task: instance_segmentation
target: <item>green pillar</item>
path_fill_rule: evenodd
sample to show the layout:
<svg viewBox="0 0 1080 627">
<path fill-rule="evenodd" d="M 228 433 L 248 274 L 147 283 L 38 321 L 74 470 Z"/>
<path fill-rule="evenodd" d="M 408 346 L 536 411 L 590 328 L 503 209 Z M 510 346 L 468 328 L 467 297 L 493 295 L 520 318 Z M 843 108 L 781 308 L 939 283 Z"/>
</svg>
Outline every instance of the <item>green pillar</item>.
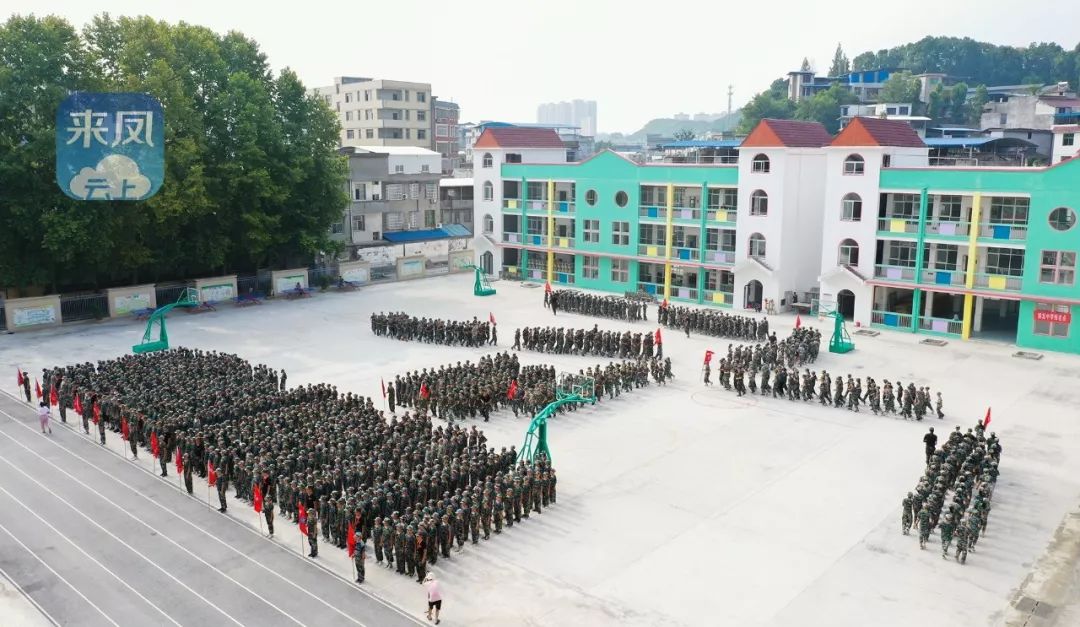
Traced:
<svg viewBox="0 0 1080 627">
<path fill-rule="evenodd" d="M 926 225 L 928 217 L 928 189 L 924 187 L 920 191 L 918 230 L 917 234 L 915 266 L 915 283 L 918 287 L 922 282 L 922 271 L 924 266 Z M 922 301 L 922 289 L 916 287 L 913 294 L 911 331 L 914 333 L 919 331 L 919 320 Z"/>
<path fill-rule="evenodd" d="M 708 201 L 708 193 L 707 182 L 703 182 L 701 187 L 702 191 L 702 199 L 700 203 L 700 209 L 701 217 L 699 223 L 699 262 L 701 265 L 697 277 L 697 303 L 701 305 L 704 301 L 705 273 L 706 271 L 704 267 L 707 237 Z"/>
</svg>

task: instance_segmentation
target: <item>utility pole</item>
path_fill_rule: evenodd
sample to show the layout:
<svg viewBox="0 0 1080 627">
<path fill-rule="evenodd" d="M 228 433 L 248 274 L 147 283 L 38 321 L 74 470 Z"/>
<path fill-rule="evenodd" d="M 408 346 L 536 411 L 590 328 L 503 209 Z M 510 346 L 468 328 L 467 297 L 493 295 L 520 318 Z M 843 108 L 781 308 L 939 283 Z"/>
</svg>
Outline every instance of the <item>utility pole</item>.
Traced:
<svg viewBox="0 0 1080 627">
<path fill-rule="evenodd" d="M 733 85 L 729 83 L 727 92 L 728 100 L 727 113 L 729 116 L 732 112 L 732 105 L 733 89 Z"/>
</svg>

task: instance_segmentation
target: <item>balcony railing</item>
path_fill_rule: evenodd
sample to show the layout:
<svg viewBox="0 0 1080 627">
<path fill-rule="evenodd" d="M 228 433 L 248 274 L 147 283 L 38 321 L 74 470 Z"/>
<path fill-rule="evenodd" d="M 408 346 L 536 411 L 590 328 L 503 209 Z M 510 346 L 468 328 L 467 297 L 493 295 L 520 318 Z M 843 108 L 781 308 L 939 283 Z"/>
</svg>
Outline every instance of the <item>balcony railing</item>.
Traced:
<svg viewBox="0 0 1080 627">
<path fill-rule="evenodd" d="M 735 251 L 722 251 L 705 250 L 704 263 L 723 264 L 733 265 L 735 261 Z"/>
<path fill-rule="evenodd" d="M 701 217 L 701 208 L 681 207 L 673 207 L 673 219 L 687 221 L 685 220 L 700 221 Z"/>
<path fill-rule="evenodd" d="M 914 281 L 916 276 L 916 268 L 913 266 L 899 266 L 879 264 L 874 266 L 874 274 L 875 278 L 902 281 Z"/>
<path fill-rule="evenodd" d="M 501 237 L 501 241 L 505 243 L 520 244 L 522 243 L 522 237 L 520 233 L 512 232 L 503 232 Z"/>
<path fill-rule="evenodd" d="M 1004 224 L 980 223 L 978 237 L 1004 241 L 1021 241 L 1026 240 L 1028 228 L 1026 224 L 1020 225 Z"/>
<path fill-rule="evenodd" d="M 651 220 L 657 220 L 666 221 L 667 217 L 667 209 L 663 206 L 644 205 L 639 208 L 639 217 Z"/>
<path fill-rule="evenodd" d="M 721 223 L 736 223 L 737 210 L 733 207 L 727 207 L 715 208 L 711 207 L 707 209 L 708 213 L 707 217 L 709 221 Z"/>
<path fill-rule="evenodd" d="M 662 297 L 664 292 L 662 284 L 638 281 L 637 286 L 639 291 L 652 295 Z"/>
<path fill-rule="evenodd" d="M 932 268 L 923 270 L 922 279 L 923 283 L 939 285 L 964 286 L 966 279 L 966 273 L 963 271 Z"/>
<path fill-rule="evenodd" d="M 554 247 L 559 248 L 570 249 L 574 248 L 575 242 L 575 237 L 558 237 L 558 236 L 554 238 L 553 243 Z"/>
<path fill-rule="evenodd" d="M 970 222 L 948 221 L 933 221 L 927 223 L 926 232 L 927 235 L 943 236 L 961 236 L 965 237 L 969 235 Z"/>
<path fill-rule="evenodd" d="M 656 257 L 663 258 L 666 253 L 666 244 L 638 244 L 638 256 Z"/>
<path fill-rule="evenodd" d="M 704 302 L 716 305 L 723 305 L 730 306 L 733 302 L 733 286 L 725 286 L 726 289 L 722 290 L 710 290 L 706 289 L 703 293 L 704 297 Z"/>
<path fill-rule="evenodd" d="M 910 329 L 912 324 L 912 315 L 908 313 L 891 312 L 874 310 L 872 311 L 871 320 L 872 324 L 877 324 L 882 326 L 906 329 Z"/>
<path fill-rule="evenodd" d="M 519 199 L 504 199 L 502 209 L 504 211 L 520 211 L 522 207 L 522 201 Z"/>
<path fill-rule="evenodd" d="M 962 335 L 962 321 L 958 320 L 938 318 L 927 316 L 921 316 L 919 320 L 919 330 L 928 331 L 958 336 Z"/>
<path fill-rule="evenodd" d="M 976 273 L 974 276 L 974 286 L 976 287 L 1004 291 L 1020 291 L 1022 288 L 1022 277 L 1006 275 L 982 273 Z"/>
<path fill-rule="evenodd" d="M 542 246 L 546 247 L 548 244 L 548 238 L 546 234 L 530 234 L 532 233 L 524 235 L 521 243 L 530 246 Z"/>
<path fill-rule="evenodd" d="M 688 261 L 697 261 L 700 257 L 698 248 L 678 247 L 672 247 L 672 259 Z"/>
<path fill-rule="evenodd" d="M 674 299 L 696 302 L 698 297 L 698 290 L 693 287 L 678 286 L 673 284 L 670 289 L 670 297 Z M 664 289 L 663 284 L 639 281 L 637 284 L 638 290 L 662 298 L 664 293 Z"/>
<path fill-rule="evenodd" d="M 914 219 L 895 217 L 878 218 L 878 232 L 902 234 L 916 234 L 918 231 L 918 220 Z"/>
</svg>

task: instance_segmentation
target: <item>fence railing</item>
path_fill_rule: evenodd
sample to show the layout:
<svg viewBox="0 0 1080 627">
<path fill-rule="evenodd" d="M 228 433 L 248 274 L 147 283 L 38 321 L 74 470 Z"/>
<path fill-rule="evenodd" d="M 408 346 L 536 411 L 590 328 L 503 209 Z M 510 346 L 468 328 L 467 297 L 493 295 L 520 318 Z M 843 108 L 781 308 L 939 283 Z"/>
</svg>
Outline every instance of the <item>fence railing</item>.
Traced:
<svg viewBox="0 0 1080 627">
<path fill-rule="evenodd" d="M 108 300 L 106 294 L 102 293 L 78 294 L 61 296 L 61 319 L 66 322 L 73 322 L 77 321 L 108 318 L 109 314 Z"/>
<path fill-rule="evenodd" d="M 878 219 L 877 228 L 878 232 L 914 234 L 918 232 L 918 220 L 901 217 L 887 217 Z"/>
<path fill-rule="evenodd" d="M 1016 276 L 981 273 L 974 274 L 974 283 L 975 287 L 986 288 L 994 290 L 1011 291 L 1019 291 L 1022 287 L 1022 276 Z"/>
<path fill-rule="evenodd" d="M 0 331 L 6 330 L 6 313 L 4 305 L 0 305 Z"/>
<path fill-rule="evenodd" d="M 156 297 L 156 301 L 159 306 L 176 302 L 190 285 L 186 282 L 181 283 L 159 284 L 155 285 Z"/>
<path fill-rule="evenodd" d="M 962 321 L 958 320 L 938 318 L 927 316 L 921 316 L 919 320 L 919 326 L 920 330 L 936 332 L 937 333 L 944 333 L 958 336 L 962 335 Z"/>
<path fill-rule="evenodd" d="M 874 310 L 871 315 L 871 323 L 890 327 L 910 329 L 912 322 L 912 315 L 908 313 L 891 312 Z"/>
<path fill-rule="evenodd" d="M 874 266 L 874 274 L 875 278 L 881 278 L 894 280 L 915 281 L 916 268 L 913 266 L 900 266 L 879 264 Z"/>
</svg>

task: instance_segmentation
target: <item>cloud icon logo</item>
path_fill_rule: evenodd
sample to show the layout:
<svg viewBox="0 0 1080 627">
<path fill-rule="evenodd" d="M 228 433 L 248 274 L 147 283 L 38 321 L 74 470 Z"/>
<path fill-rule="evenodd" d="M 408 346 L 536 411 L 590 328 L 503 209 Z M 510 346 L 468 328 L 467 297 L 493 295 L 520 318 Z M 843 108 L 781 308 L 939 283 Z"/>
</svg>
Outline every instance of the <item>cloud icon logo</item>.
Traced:
<svg viewBox="0 0 1080 627">
<path fill-rule="evenodd" d="M 137 163 L 129 157 L 117 154 L 104 157 L 94 168 L 85 167 L 71 179 L 69 186 L 72 195 L 82 200 L 137 200 L 147 195 L 151 187 L 151 181 L 145 176 L 141 174 Z"/>
</svg>

